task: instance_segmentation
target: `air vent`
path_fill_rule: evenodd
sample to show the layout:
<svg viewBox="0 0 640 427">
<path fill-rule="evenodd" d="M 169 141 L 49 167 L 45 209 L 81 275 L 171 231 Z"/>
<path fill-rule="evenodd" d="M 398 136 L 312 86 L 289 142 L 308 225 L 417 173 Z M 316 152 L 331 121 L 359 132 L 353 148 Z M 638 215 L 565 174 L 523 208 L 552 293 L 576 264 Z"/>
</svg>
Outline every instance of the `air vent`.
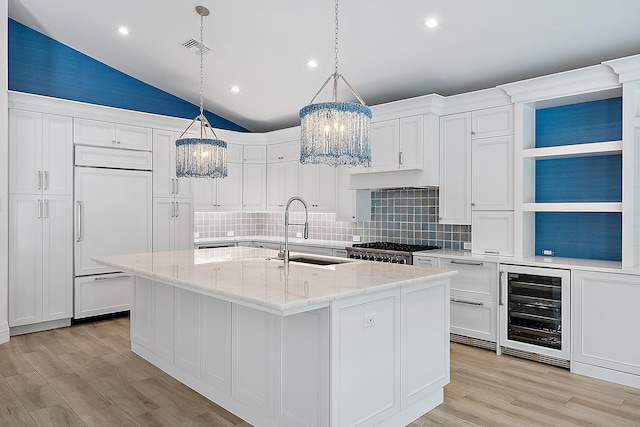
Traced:
<svg viewBox="0 0 640 427">
<path fill-rule="evenodd" d="M 182 44 L 183 46 L 194 53 L 199 55 L 201 50 L 203 54 L 205 54 L 212 50 L 205 45 L 194 39 L 189 39 Z"/>
</svg>

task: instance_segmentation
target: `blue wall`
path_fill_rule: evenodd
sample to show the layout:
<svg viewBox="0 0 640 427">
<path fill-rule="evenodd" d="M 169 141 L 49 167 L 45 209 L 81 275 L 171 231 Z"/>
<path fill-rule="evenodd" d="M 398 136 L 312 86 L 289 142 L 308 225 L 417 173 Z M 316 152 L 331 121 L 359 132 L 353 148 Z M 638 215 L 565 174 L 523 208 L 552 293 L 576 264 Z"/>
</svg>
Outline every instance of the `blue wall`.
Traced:
<svg viewBox="0 0 640 427">
<path fill-rule="evenodd" d="M 622 202 L 622 155 L 609 155 L 605 156 L 536 160 L 536 203 L 567 202 Z M 617 213 L 543 212 L 537 212 L 535 218 L 536 233 L 535 238 L 536 254 L 540 255 L 544 249 L 554 250 L 555 256 L 620 261 L 622 256 L 622 215 Z M 620 140 L 622 136 L 622 98 L 608 99 L 537 110 L 536 115 L 536 147 L 545 147 Z"/>
<path fill-rule="evenodd" d="M 199 115 L 199 107 L 129 76 L 21 24 L 9 18 L 9 44 L 8 48 L 9 64 L 8 70 L 9 90 L 137 111 L 190 119 Z M 237 131 L 248 130 L 228 120 L 209 112 L 204 112 L 213 127 Z"/>
</svg>

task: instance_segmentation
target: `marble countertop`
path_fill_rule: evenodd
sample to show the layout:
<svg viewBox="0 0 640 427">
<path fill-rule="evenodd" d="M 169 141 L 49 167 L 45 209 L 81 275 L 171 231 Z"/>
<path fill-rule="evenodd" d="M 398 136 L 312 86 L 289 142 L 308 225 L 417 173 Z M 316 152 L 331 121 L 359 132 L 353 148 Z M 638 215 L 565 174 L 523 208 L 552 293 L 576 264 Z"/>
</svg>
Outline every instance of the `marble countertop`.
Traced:
<svg viewBox="0 0 640 427">
<path fill-rule="evenodd" d="M 275 250 L 257 248 L 229 247 L 222 248 L 109 256 L 92 258 L 98 263 L 178 287 L 284 315 L 309 310 L 328 305 L 331 301 L 357 295 L 385 290 L 400 286 L 453 276 L 456 272 L 421 267 L 365 261 L 359 261 L 305 254 L 305 257 L 336 260 L 344 263 L 334 265 L 322 266 L 291 262 L 287 269 Z"/>
</svg>

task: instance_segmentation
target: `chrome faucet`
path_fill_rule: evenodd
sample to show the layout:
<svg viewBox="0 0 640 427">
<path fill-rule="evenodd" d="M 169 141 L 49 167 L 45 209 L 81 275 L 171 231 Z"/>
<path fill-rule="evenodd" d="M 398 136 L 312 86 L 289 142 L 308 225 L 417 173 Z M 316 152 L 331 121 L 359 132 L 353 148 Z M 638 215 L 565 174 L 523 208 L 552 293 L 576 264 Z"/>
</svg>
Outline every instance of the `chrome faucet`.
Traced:
<svg viewBox="0 0 640 427">
<path fill-rule="evenodd" d="M 288 227 L 291 225 L 304 225 L 304 239 L 308 239 L 309 228 L 308 219 L 308 208 L 306 203 L 301 197 L 297 196 L 293 196 L 287 201 L 285 209 L 284 218 L 284 251 L 283 255 L 285 264 L 289 263 L 288 235 Z M 289 223 L 289 210 L 291 203 L 296 200 L 301 202 L 305 209 L 305 221 L 303 224 L 297 223 Z"/>
</svg>

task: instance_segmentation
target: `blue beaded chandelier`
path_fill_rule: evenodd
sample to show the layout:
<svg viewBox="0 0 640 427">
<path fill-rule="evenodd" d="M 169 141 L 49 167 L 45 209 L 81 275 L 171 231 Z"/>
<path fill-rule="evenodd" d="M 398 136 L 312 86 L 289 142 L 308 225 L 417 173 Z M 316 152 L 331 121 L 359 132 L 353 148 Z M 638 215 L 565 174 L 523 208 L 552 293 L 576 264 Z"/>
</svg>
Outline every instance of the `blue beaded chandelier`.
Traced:
<svg viewBox="0 0 640 427">
<path fill-rule="evenodd" d="M 371 161 L 370 138 L 370 123 L 372 115 L 371 111 L 360 97 L 342 75 L 338 73 L 338 0 L 335 1 L 335 67 L 334 74 L 330 75 L 308 105 L 302 108 L 299 113 L 301 123 L 300 162 L 304 164 L 326 164 L 336 167 L 341 165 L 352 166 L 364 165 L 369 166 Z M 337 101 L 338 82 L 341 78 L 360 103 Z M 333 78 L 333 93 L 332 102 L 314 103 L 320 93 Z"/>
<path fill-rule="evenodd" d="M 227 177 L 227 143 L 219 139 L 204 114 L 203 103 L 203 56 L 205 48 L 203 44 L 203 17 L 209 15 L 209 10 L 202 6 L 197 6 L 196 11 L 200 16 L 200 43 L 199 47 L 200 61 L 200 113 L 191 123 L 175 142 L 176 146 L 176 177 L 221 178 Z M 198 120 L 200 124 L 199 138 L 183 137 Z M 211 131 L 214 138 L 207 138 L 207 128 Z"/>
</svg>

